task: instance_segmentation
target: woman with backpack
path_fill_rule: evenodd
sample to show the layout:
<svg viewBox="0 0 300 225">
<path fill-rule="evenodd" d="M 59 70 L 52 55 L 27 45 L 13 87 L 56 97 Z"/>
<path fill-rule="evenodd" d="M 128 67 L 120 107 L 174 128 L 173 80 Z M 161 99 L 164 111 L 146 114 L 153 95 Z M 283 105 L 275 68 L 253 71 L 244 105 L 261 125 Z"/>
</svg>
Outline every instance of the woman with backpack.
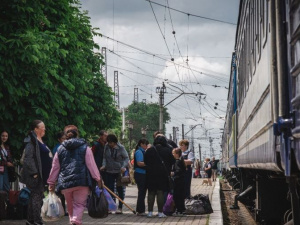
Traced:
<svg viewBox="0 0 300 225">
<path fill-rule="evenodd" d="M 141 216 L 146 215 L 145 212 L 145 198 L 147 190 L 146 187 L 146 173 L 144 159 L 145 150 L 147 149 L 149 142 L 147 139 L 140 139 L 137 145 L 136 146 L 134 156 L 134 178 L 136 182 L 138 189 L 138 193 L 136 211 L 138 216 Z"/>
</svg>

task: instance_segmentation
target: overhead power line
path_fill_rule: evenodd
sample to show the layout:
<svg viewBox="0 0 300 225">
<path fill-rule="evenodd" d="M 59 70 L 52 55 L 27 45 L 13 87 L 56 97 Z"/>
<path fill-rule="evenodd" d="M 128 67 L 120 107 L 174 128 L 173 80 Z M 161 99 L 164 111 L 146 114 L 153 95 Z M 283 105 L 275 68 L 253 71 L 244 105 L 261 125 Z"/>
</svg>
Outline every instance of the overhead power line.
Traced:
<svg viewBox="0 0 300 225">
<path fill-rule="evenodd" d="M 197 15 L 190 13 L 185 12 L 180 10 L 169 7 L 165 5 L 163 5 L 159 3 L 148 0 L 144 0 L 147 1 L 150 3 L 151 3 L 167 8 L 180 13 L 184 14 L 188 16 L 191 16 L 200 18 L 213 21 L 227 24 L 234 25 L 236 26 L 237 24 L 221 20 L 210 18 L 198 15 Z"/>
<path fill-rule="evenodd" d="M 150 52 L 136 47 L 125 43 L 114 39 L 107 36 L 103 34 L 102 35 L 102 36 L 112 41 L 114 41 L 123 45 L 131 48 L 145 53 L 160 59 L 171 63 L 175 65 L 179 66 L 186 69 L 190 69 L 192 71 L 199 73 L 199 74 L 207 76 L 213 78 L 222 82 L 228 83 L 228 79 L 211 74 L 199 71 L 183 65 L 179 64 L 167 59 Z"/>
</svg>

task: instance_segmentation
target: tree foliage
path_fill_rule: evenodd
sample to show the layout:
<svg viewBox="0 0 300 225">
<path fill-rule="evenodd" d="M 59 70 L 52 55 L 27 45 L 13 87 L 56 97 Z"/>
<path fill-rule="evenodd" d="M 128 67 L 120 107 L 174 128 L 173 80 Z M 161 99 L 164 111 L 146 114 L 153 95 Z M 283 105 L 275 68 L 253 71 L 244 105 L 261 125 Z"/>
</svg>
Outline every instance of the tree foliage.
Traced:
<svg viewBox="0 0 300 225">
<path fill-rule="evenodd" d="M 93 40 L 93 35 L 100 35 L 97 30 L 91 27 L 87 13 L 80 10 L 77 0 L 37 0 L 33 1 L 25 0 L 2 0 L 0 7 L 0 90 L 0 126 L 9 131 L 11 144 L 16 149 L 21 147 L 25 134 L 30 128 L 30 122 L 35 119 L 40 119 L 45 122 L 48 145 L 52 147 L 55 141 L 54 134 L 62 129 L 66 124 L 74 124 L 78 126 L 82 136 L 94 134 L 101 129 L 105 129 L 120 125 L 120 114 L 114 107 L 112 90 L 106 85 L 100 71 L 100 67 L 103 63 L 101 54 L 94 52 L 100 48 Z"/>
<path fill-rule="evenodd" d="M 137 144 L 138 140 L 142 138 L 142 136 L 141 129 L 144 128 L 148 127 L 146 135 L 146 138 L 151 142 L 153 142 L 153 137 L 152 137 L 154 132 L 159 130 L 159 105 L 156 103 L 150 103 L 148 104 L 141 102 L 137 103 L 132 103 L 132 104 L 128 106 L 128 111 L 126 114 L 126 121 L 130 121 L 133 123 L 133 127 L 131 135 L 132 140 Z M 170 122 L 170 116 L 168 112 L 167 113 L 167 108 L 164 108 L 163 115 L 163 132 L 165 132 L 165 125 L 169 120 Z M 129 131 L 127 135 L 130 135 Z"/>
</svg>

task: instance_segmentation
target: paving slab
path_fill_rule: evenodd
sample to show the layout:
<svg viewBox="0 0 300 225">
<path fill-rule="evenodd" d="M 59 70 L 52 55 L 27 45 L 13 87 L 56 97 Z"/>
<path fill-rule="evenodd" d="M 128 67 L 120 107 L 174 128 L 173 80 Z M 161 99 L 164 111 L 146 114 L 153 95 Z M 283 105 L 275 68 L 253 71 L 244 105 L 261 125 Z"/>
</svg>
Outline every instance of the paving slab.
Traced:
<svg viewBox="0 0 300 225">
<path fill-rule="evenodd" d="M 220 189 L 219 180 L 213 182 L 213 186 L 202 185 L 203 179 L 193 178 L 192 183 L 191 189 L 192 195 L 201 194 L 208 194 L 210 198 L 214 212 L 209 215 L 188 215 L 185 217 L 177 217 L 157 218 L 159 217 L 148 218 L 144 216 L 138 216 L 134 214 L 125 206 L 123 206 L 123 214 L 110 214 L 107 218 L 101 219 L 94 219 L 88 216 L 87 211 L 85 211 L 83 218 L 83 225 L 128 225 L 130 224 L 141 225 L 145 224 L 150 225 L 158 224 L 171 225 L 222 225 L 222 214 L 220 206 Z M 129 185 L 126 189 L 125 201 L 131 208 L 135 209 L 136 205 L 137 193 L 137 189 L 136 185 Z M 25 225 L 25 220 L 5 220 L 0 222 L 1 225 Z M 58 221 L 52 222 L 46 222 L 45 225 L 68 225 L 69 223 L 68 217 L 64 217 Z M 155 202 L 154 215 L 158 214 L 157 213 L 157 207 Z"/>
</svg>

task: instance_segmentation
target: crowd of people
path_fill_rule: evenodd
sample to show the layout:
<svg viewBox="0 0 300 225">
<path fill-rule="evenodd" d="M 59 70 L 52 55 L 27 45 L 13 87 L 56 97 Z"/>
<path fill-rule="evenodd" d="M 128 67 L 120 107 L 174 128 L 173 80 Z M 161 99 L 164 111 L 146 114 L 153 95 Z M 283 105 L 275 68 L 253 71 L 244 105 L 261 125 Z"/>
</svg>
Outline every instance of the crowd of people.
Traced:
<svg viewBox="0 0 300 225">
<path fill-rule="evenodd" d="M 132 164 L 125 148 L 114 134 L 109 134 L 104 130 L 100 131 L 99 139 L 90 148 L 85 139 L 80 138 L 78 128 L 74 125 L 68 125 L 56 136 L 58 143 L 51 151 L 43 141 L 46 128 L 42 120 L 34 120 L 27 136 L 24 140 L 24 150 L 21 159 L 22 168 L 20 174 L 20 181 L 30 189 L 31 193 L 28 208 L 26 225 L 42 225 L 41 210 L 45 188 L 58 194 L 69 217 L 70 223 L 78 225 L 82 224 L 82 218 L 89 193 L 95 182 L 100 188 L 105 184 L 109 189 L 116 193 L 121 200 L 125 199 L 126 187 L 121 181 L 122 174 L 134 168 L 134 177 L 138 190 L 136 210 L 138 216 L 154 217 L 153 209 L 156 198 L 159 218 L 164 218 L 163 208 L 169 193 L 173 194 L 176 209 L 173 216 L 185 216 L 185 199 L 191 197 L 191 182 L 195 157 L 189 146 L 189 141 L 184 139 L 179 142 L 179 148 L 173 141 L 168 139 L 158 131 L 153 134 L 154 141 L 151 145 L 148 140 L 143 138 L 139 140 L 134 150 Z M 8 176 L 8 167 L 14 167 L 9 147 L 8 132 L 4 131 L 1 133 L 0 170 L 0 189 L 9 193 L 10 187 Z M 204 167 L 210 185 L 212 185 L 211 177 L 215 182 L 218 160 L 207 158 Z M 120 200 L 116 214 L 122 214 L 122 202 Z M 146 213 L 145 199 L 148 191 L 147 203 L 148 213 Z M 112 198 L 116 201 L 113 194 Z"/>
</svg>

